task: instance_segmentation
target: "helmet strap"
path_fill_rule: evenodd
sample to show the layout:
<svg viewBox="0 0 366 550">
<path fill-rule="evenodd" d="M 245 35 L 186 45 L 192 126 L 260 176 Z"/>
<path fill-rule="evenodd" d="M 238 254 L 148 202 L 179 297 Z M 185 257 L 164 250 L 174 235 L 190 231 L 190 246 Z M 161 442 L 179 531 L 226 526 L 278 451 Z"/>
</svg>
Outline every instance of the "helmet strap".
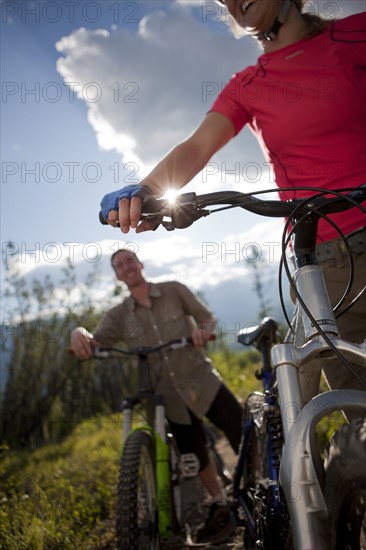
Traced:
<svg viewBox="0 0 366 550">
<path fill-rule="evenodd" d="M 279 13 L 270 29 L 268 31 L 252 36 L 256 39 L 262 41 L 273 41 L 276 37 L 282 25 L 286 21 L 292 0 L 284 0 Z"/>
</svg>

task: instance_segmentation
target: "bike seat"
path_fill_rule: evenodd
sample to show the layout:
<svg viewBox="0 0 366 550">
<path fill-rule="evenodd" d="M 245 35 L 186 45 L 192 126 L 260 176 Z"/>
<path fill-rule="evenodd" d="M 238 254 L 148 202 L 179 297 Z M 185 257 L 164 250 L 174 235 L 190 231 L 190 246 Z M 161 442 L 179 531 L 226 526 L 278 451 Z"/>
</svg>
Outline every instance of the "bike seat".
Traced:
<svg viewBox="0 0 366 550">
<path fill-rule="evenodd" d="M 238 332 L 237 339 L 238 342 L 246 346 L 258 346 L 259 342 L 263 339 L 269 340 L 273 342 L 275 341 L 275 335 L 277 328 L 278 324 L 272 317 L 267 317 L 262 320 L 260 324 L 244 329 L 243 329 Z"/>
</svg>

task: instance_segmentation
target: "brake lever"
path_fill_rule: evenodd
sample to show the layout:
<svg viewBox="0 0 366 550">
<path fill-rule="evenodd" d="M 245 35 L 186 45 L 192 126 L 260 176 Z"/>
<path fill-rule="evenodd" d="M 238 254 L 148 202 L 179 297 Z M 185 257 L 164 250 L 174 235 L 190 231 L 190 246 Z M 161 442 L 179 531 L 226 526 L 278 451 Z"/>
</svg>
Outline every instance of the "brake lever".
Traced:
<svg viewBox="0 0 366 550">
<path fill-rule="evenodd" d="M 207 216 L 212 212 L 204 209 L 193 212 L 187 212 L 187 210 L 181 209 L 175 212 L 172 216 L 172 220 L 171 225 L 173 226 L 172 229 L 184 229 L 192 225 L 196 221 L 201 218 Z M 171 229 L 166 228 L 170 231 Z"/>
<path fill-rule="evenodd" d="M 170 219 L 165 219 L 161 216 L 150 214 L 140 216 L 142 220 L 156 223 L 154 230 L 161 224 L 167 231 L 172 231 L 176 229 L 183 229 L 188 227 L 200 218 L 206 216 L 210 214 L 210 212 L 205 210 L 201 210 L 203 211 L 197 212 L 193 217 L 192 213 L 187 217 L 183 217 L 179 214 L 179 220 L 177 220 L 177 216 L 172 213 Z"/>
<path fill-rule="evenodd" d="M 209 211 L 203 209 L 199 209 L 197 202 L 197 197 L 194 191 L 177 196 L 175 203 L 171 204 L 165 199 L 153 200 L 148 196 L 143 200 L 141 220 L 155 221 L 160 224 L 168 231 L 172 231 L 176 229 L 184 229 L 190 226 L 197 220 L 202 217 L 209 215 Z"/>
</svg>

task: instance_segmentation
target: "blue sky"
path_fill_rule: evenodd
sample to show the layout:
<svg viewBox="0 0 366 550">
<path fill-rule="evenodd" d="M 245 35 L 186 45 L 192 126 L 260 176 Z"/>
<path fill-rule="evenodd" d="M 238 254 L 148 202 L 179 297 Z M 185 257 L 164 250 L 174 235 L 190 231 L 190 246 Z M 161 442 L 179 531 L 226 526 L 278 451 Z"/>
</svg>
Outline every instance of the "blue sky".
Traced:
<svg viewBox="0 0 366 550">
<path fill-rule="evenodd" d="M 139 180 L 172 146 L 192 132 L 213 101 L 219 90 L 235 71 L 254 63 L 260 52 L 256 43 L 250 38 L 237 40 L 228 31 L 224 13 L 210 0 L 74 1 L 26 1 L 2 0 L 1 5 L 1 66 L 2 88 L 1 119 L 1 233 L 3 260 L 8 254 L 7 241 L 12 241 L 20 253 L 21 267 L 28 278 L 41 277 L 48 272 L 56 283 L 68 254 L 82 274 L 96 261 L 100 262 L 104 289 L 112 283 L 108 260 L 112 251 L 129 242 L 145 262 L 146 274 L 155 280 L 176 278 L 204 294 L 219 317 L 232 325 L 252 320 L 257 300 L 253 293 L 252 268 L 246 260 L 250 243 L 257 243 L 259 251 L 274 265 L 278 258 L 281 223 L 234 211 L 219 214 L 200 221 L 185 231 L 167 233 L 162 227 L 154 233 L 124 236 L 117 230 L 99 225 L 98 216 L 100 198 L 107 192 Z M 185 189 L 200 192 L 223 189 L 251 190 L 274 186 L 261 153 L 249 131 L 245 130 L 213 159 L 207 168 Z M 325 14 L 346 15 L 364 9 L 364 1 L 340 0 L 336 2 L 313 2 L 313 9 L 324 8 Z M 276 299 L 271 278 L 269 291 L 274 304 Z M 92 289 L 97 298 L 102 290 Z"/>
</svg>

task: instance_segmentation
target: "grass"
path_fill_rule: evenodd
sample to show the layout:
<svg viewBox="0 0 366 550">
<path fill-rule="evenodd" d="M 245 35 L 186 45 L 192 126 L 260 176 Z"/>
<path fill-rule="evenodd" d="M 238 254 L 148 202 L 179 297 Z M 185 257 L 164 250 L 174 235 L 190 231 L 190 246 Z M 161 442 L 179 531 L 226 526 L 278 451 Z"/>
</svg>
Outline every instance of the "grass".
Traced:
<svg viewBox="0 0 366 550">
<path fill-rule="evenodd" d="M 88 419 L 78 426 L 69 437 L 59 444 L 49 445 L 33 450 L 15 451 L 3 446 L 0 450 L 0 550 L 111 550 L 115 548 L 115 531 L 114 526 L 116 490 L 121 442 L 121 414 Z M 214 355 L 214 363 L 233 392 L 243 401 L 250 392 L 260 388 L 253 372 L 259 368 L 259 354 L 249 356 L 227 352 L 227 356 Z M 318 443 L 321 450 L 334 431 L 344 422 L 342 415 L 338 413 L 321 421 L 317 428 Z M 138 417 L 134 420 L 140 422 L 142 418 Z"/>
<path fill-rule="evenodd" d="M 120 428 L 121 420 L 114 417 L 104 417 L 86 421 L 77 427 L 71 435 L 62 443 L 43 447 L 31 452 L 2 449 L 0 465 L 0 550 L 93 549 L 113 548 L 114 539 L 114 525 L 115 491 L 117 479 L 120 448 Z"/>
</svg>

